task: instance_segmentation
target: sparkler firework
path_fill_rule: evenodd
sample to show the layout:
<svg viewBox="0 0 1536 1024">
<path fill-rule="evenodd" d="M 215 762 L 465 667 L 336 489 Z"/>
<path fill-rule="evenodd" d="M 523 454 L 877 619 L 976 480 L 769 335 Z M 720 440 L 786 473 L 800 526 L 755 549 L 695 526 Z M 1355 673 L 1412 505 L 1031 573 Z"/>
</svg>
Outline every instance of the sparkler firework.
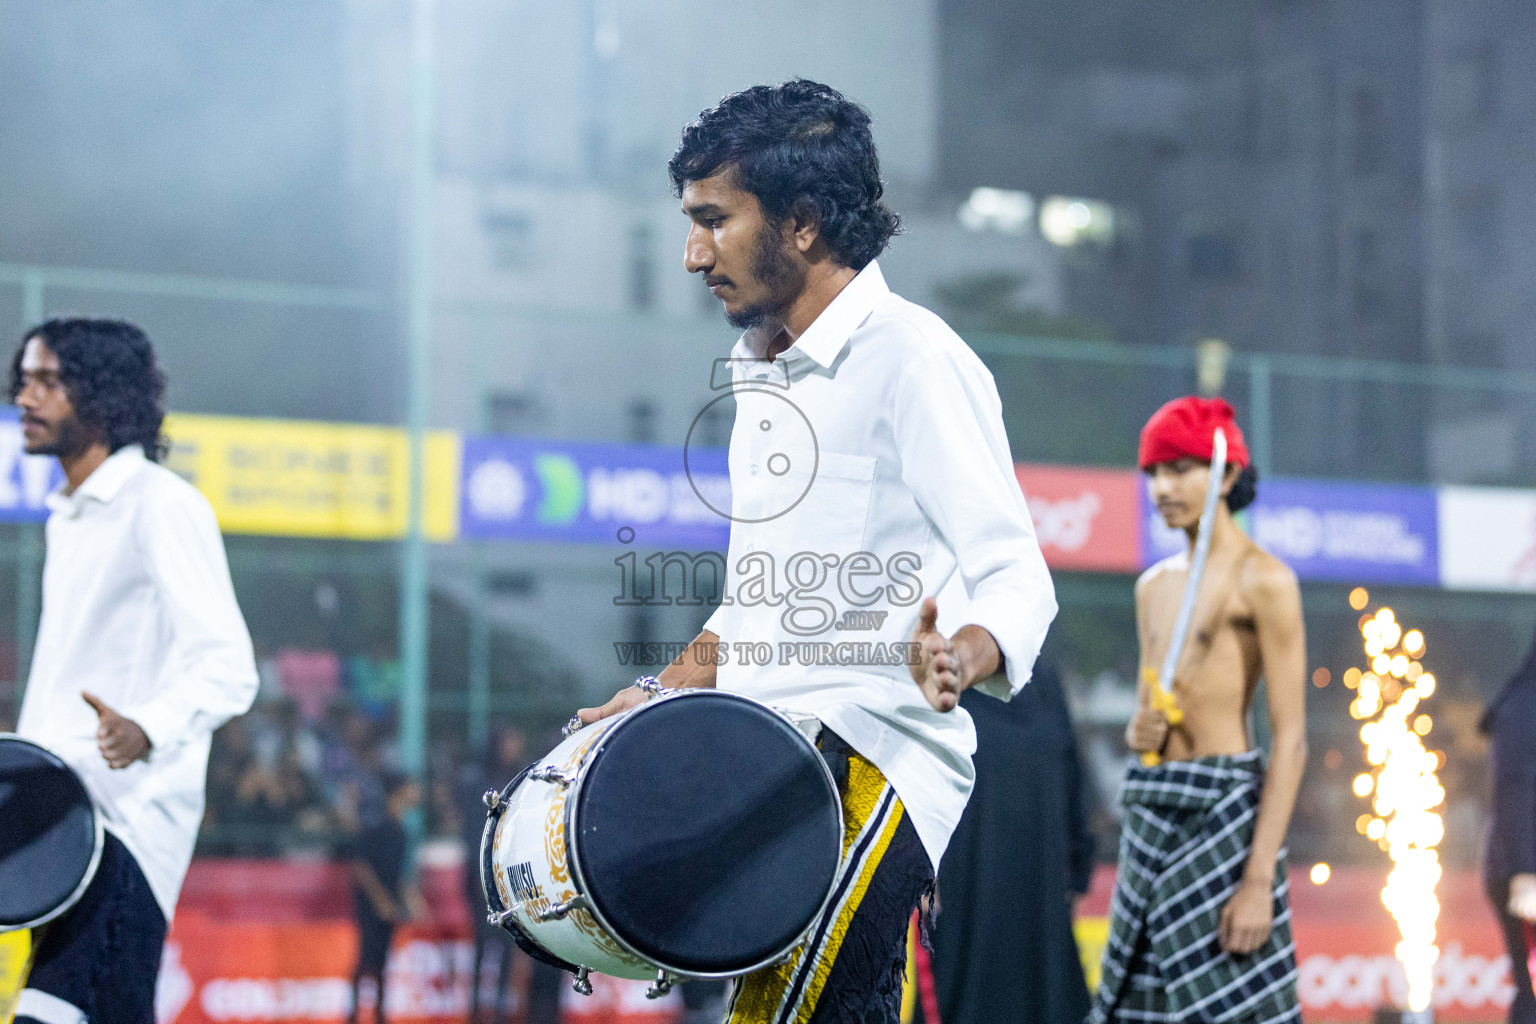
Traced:
<svg viewBox="0 0 1536 1024">
<path fill-rule="evenodd" d="M 1372 814 L 1362 814 L 1356 828 L 1388 853 L 1393 865 L 1380 898 L 1399 928 L 1401 939 L 1395 951 L 1407 978 L 1407 1010 L 1427 1018 L 1434 990 L 1434 968 L 1439 952 L 1435 944 L 1439 905 L 1434 892 L 1442 872 L 1436 849 L 1444 834 L 1442 818 L 1436 811 L 1446 796 L 1436 776 L 1440 757 L 1422 744 L 1434 724 L 1420 705 L 1435 692 L 1436 680 L 1418 662 L 1426 643 L 1419 630 L 1404 631 L 1390 608 L 1382 607 L 1373 615 L 1363 615 L 1359 623 L 1369 670 L 1349 669 L 1344 681 L 1358 692 L 1350 707 L 1351 716 L 1362 721 L 1360 733 L 1369 770 L 1354 779 L 1354 793 L 1371 801 Z M 1357 610 L 1364 608 L 1369 598 L 1358 588 L 1350 598 Z"/>
</svg>

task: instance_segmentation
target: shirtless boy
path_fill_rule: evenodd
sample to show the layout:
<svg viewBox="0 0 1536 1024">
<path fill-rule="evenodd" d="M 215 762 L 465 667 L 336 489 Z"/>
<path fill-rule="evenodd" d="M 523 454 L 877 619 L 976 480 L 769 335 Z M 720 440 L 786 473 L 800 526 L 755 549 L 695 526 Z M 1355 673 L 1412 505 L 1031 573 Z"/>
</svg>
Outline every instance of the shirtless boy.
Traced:
<svg viewBox="0 0 1536 1024">
<path fill-rule="evenodd" d="M 1138 713 L 1126 731 L 1131 749 L 1160 755 L 1161 764 L 1132 766 L 1124 790 L 1125 819 L 1102 983 L 1088 1022 L 1151 1021 L 1300 1022 L 1282 845 L 1305 762 L 1305 641 L 1299 590 L 1294 573 L 1244 535 L 1231 514 L 1254 500 L 1256 478 L 1230 406 L 1221 400 L 1187 397 L 1166 404 L 1142 431 L 1139 455 L 1151 498 L 1165 523 L 1188 534 L 1188 548 L 1148 569 L 1135 588 L 1142 671 Z M 1182 713 L 1175 725 L 1155 705 L 1146 667 L 1163 663 L 1188 575 L 1211 470 L 1214 433 L 1219 427 L 1227 438 L 1228 456 L 1207 559 L 1189 634 L 1173 679 L 1161 681 Z M 1247 715 L 1259 678 L 1265 678 L 1273 740 L 1268 767 L 1248 736 Z"/>
</svg>

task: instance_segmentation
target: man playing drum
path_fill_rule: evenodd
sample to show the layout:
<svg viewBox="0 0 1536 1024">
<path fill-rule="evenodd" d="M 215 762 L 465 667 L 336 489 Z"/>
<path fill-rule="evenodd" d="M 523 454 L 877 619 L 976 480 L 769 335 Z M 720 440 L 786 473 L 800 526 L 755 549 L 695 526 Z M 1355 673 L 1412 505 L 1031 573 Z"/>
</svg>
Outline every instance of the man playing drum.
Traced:
<svg viewBox="0 0 1536 1024">
<path fill-rule="evenodd" d="M 1189 548 L 1154 565 L 1138 581 L 1135 592 L 1141 660 L 1140 710 L 1127 729 L 1128 744 L 1146 755 L 1128 774 L 1119 868 L 1100 986 L 1088 1022 L 1213 1020 L 1260 1024 L 1300 1021 L 1282 845 L 1305 763 L 1305 638 L 1299 589 L 1293 572 L 1246 536 L 1231 515 L 1255 499 L 1257 478 L 1229 405 L 1221 400 L 1190 397 L 1170 402 L 1155 413 L 1141 434 L 1139 459 L 1152 501 L 1166 524 L 1187 534 Z M 1248 737 L 1247 713 L 1261 675 L 1265 679 L 1273 748 L 1269 767 Z M 1146 671 L 1166 661 L 1193 564 L 1196 588 L 1184 646 L 1167 680 Z M 1225 439 L 1227 458 L 1209 523 L 1202 524 L 1218 429 Z M 1210 533 L 1202 581 L 1197 536 L 1205 529 Z"/>
<path fill-rule="evenodd" d="M 79 775 L 105 822 L 106 840 L 95 876 L 75 907 L 42 929 L 30 977 L 17 1005 L 17 1020 L 57 1024 L 152 1021 L 161 950 L 201 820 L 211 732 L 249 707 L 258 687 L 251 643 L 232 588 L 219 529 L 206 498 L 161 464 L 164 379 L 147 336 L 122 320 L 49 320 L 27 334 L 13 361 L 9 396 L 19 408 L 27 453 L 57 456 L 66 479 L 50 497 L 41 620 L 17 733 L 53 751 Z"/>
<path fill-rule="evenodd" d="M 787 962 L 746 975 L 732 993 L 730 1024 L 897 1022 L 908 920 L 926 892 L 972 787 L 975 733 L 957 697 L 971 685 L 1005 700 L 1026 683 L 1057 604 L 1013 468 L 995 384 L 982 362 L 936 315 L 891 293 L 875 260 L 899 226 L 886 205 L 867 112 L 825 85 L 798 80 L 730 95 L 688 127 L 668 169 L 690 225 L 684 262 L 722 302 L 728 321 L 744 331 L 729 361 L 737 408 L 729 455 L 733 518 L 723 602 L 687 651 L 659 676 L 664 687 L 717 687 L 750 696 L 819 727 L 820 747 L 838 764 L 845 819 L 844 863 L 828 907 Z M 647 694 L 633 687 L 579 717 L 589 724 L 638 706 Z M 945 612 L 960 628 L 940 633 L 935 595 L 956 572 L 966 593 Z"/>
</svg>

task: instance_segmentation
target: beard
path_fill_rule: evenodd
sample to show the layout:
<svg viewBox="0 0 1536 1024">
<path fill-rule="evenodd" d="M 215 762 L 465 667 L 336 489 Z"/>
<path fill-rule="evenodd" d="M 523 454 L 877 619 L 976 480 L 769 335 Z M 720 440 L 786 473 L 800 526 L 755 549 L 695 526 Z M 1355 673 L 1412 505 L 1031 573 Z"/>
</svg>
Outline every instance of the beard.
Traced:
<svg viewBox="0 0 1536 1024">
<path fill-rule="evenodd" d="M 793 258 L 783 237 L 778 223 L 766 220 L 754 241 L 748 272 L 767 293 L 767 297 L 734 313 L 726 312 L 726 319 L 735 329 L 746 330 L 757 328 L 769 320 L 778 319 L 804 288 L 806 276 L 804 268 Z"/>
<path fill-rule="evenodd" d="M 90 433 L 77 416 L 72 415 L 55 424 L 51 435 L 25 445 L 26 454 L 69 458 L 79 454 L 92 443 Z"/>
</svg>

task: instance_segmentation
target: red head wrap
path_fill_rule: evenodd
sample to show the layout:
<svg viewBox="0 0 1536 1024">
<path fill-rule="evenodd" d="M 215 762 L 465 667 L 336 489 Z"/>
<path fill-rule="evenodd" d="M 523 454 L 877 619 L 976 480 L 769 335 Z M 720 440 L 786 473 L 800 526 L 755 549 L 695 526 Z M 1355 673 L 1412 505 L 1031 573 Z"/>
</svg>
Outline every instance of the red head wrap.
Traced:
<svg viewBox="0 0 1536 1024">
<path fill-rule="evenodd" d="M 1221 428 L 1227 440 L 1227 463 L 1241 468 L 1249 465 L 1250 457 L 1241 432 L 1236 424 L 1232 407 L 1223 399 L 1188 396 L 1168 402 L 1153 414 L 1141 432 L 1138 456 L 1139 468 L 1146 469 L 1156 464 L 1190 457 L 1207 463 L 1214 457 L 1213 440 L 1216 429 Z"/>
</svg>

